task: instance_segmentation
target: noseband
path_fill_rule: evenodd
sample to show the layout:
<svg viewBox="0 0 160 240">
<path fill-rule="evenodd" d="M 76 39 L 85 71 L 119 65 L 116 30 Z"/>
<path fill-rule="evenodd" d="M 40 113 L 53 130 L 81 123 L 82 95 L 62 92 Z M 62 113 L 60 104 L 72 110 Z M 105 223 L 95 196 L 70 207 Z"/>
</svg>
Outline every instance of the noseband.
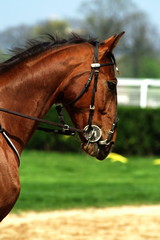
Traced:
<svg viewBox="0 0 160 240">
<path fill-rule="evenodd" d="M 84 87 L 80 93 L 76 98 L 65 105 L 66 106 L 72 105 L 74 103 L 79 100 L 88 89 L 94 77 L 94 82 L 92 91 L 92 95 L 89 113 L 88 124 L 82 129 L 71 127 L 65 123 L 62 112 L 62 106 L 57 104 L 56 109 L 59 117 L 60 123 L 57 123 L 49 121 L 43 119 L 30 116 L 13 111 L 7 110 L 9 109 L 0 108 L 0 111 L 20 117 L 32 120 L 41 123 L 61 128 L 62 129 L 54 129 L 39 127 L 36 129 L 41 130 L 48 132 L 74 136 L 76 132 L 83 133 L 84 138 L 87 140 L 87 144 L 92 143 L 98 142 L 100 146 L 101 145 L 107 146 L 111 144 L 111 141 L 113 137 L 113 135 L 117 126 L 118 120 L 117 115 L 116 115 L 111 128 L 108 134 L 108 136 L 106 140 L 100 140 L 102 136 L 102 132 L 100 128 L 96 125 L 92 125 L 92 121 L 95 109 L 95 95 L 97 90 L 97 86 L 99 74 L 99 69 L 102 67 L 109 66 L 113 66 L 115 65 L 117 72 L 119 68 L 117 68 L 115 59 L 113 54 L 111 54 L 111 58 L 112 62 L 110 63 L 106 63 L 102 64 L 98 63 L 98 47 L 99 43 L 97 41 L 94 47 L 94 60 L 92 64 L 91 65 L 91 72 L 87 82 Z M 20 159 L 19 154 L 16 148 L 8 136 L 6 131 L 0 125 L 0 132 L 4 136 L 6 140 L 17 156 L 18 160 L 18 163 L 20 163 Z"/>
</svg>

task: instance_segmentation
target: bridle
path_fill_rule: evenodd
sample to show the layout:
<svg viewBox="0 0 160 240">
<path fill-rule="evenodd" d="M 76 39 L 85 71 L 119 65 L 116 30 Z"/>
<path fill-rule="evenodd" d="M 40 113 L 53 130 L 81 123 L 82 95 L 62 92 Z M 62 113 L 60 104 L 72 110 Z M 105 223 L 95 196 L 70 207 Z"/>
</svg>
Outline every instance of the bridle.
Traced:
<svg viewBox="0 0 160 240">
<path fill-rule="evenodd" d="M 88 124 L 88 125 L 84 127 L 83 134 L 84 136 L 87 141 L 87 144 L 92 143 L 98 142 L 100 146 L 101 145 L 104 145 L 109 146 L 111 143 L 112 138 L 114 133 L 117 126 L 118 121 L 117 112 L 111 128 L 109 131 L 107 139 L 99 141 L 102 135 L 102 132 L 100 128 L 96 125 L 92 125 L 92 121 L 95 109 L 95 95 L 97 90 L 97 86 L 99 74 L 99 71 L 101 67 L 109 66 L 113 66 L 115 65 L 117 72 L 119 72 L 118 68 L 116 64 L 116 61 L 113 54 L 110 54 L 110 55 L 112 62 L 110 63 L 104 63 L 102 64 L 98 63 L 98 50 L 99 42 L 96 42 L 95 46 L 94 47 L 94 59 L 92 64 L 91 65 L 91 71 L 90 76 L 87 82 L 79 95 L 73 100 L 67 104 L 67 106 L 72 104 L 79 100 L 88 89 L 93 78 L 94 75 L 94 82 L 92 91 L 92 95 L 89 113 Z"/>
<path fill-rule="evenodd" d="M 41 127 L 36 128 L 40 130 L 47 132 L 74 136 L 76 132 L 81 133 L 83 133 L 83 135 L 87 142 L 87 144 L 92 143 L 96 143 L 97 141 L 99 145 L 109 146 L 111 143 L 113 136 L 114 133 L 116 129 L 118 121 L 117 114 L 116 115 L 110 130 L 109 131 L 107 139 L 103 140 L 100 140 L 102 135 L 102 132 L 100 128 L 96 125 L 92 125 L 92 121 L 95 109 L 95 95 L 97 90 L 97 86 L 99 74 L 99 69 L 102 67 L 109 66 L 113 66 L 115 65 L 117 72 L 118 70 L 115 59 L 113 54 L 111 54 L 111 58 L 112 62 L 108 63 L 104 63 L 102 64 L 98 63 L 98 47 L 99 43 L 97 41 L 94 47 L 94 59 L 92 64 L 91 65 L 91 70 L 90 75 L 87 82 L 82 90 L 78 96 L 73 100 L 66 104 L 65 103 L 65 107 L 70 106 L 81 98 L 88 89 L 94 77 L 94 82 L 92 92 L 91 102 L 89 110 L 89 115 L 88 122 L 87 126 L 84 127 L 84 129 L 80 129 L 73 127 L 71 127 L 65 123 L 63 114 L 62 113 L 62 108 L 63 108 L 60 104 L 56 105 L 56 108 L 60 122 L 61 123 L 57 123 L 49 121 L 39 118 L 31 116 L 17 112 L 8 110 L 9 109 L 0 108 L 0 111 L 20 117 L 32 120 L 41 123 L 60 128 L 61 129 L 53 129 Z M 16 155 L 18 159 L 18 166 L 20 163 L 20 157 L 18 152 L 16 148 L 8 136 L 8 135 L 5 129 L 0 126 L 0 132 L 4 137 L 11 148 L 12 148 Z"/>
</svg>

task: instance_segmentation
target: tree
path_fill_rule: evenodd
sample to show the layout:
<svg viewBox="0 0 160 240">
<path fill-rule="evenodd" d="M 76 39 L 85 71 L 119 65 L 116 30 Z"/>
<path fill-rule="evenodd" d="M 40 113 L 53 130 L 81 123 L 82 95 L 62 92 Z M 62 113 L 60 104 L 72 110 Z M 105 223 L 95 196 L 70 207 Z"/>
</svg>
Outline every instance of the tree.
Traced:
<svg viewBox="0 0 160 240">
<path fill-rule="evenodd" d="M 29 26 L 23 25 L 6 29 L 6 30 L 0 33 L 0 49 L 1 49 L 5 52 L 16 47 L 21 47 L 25 44 L 28 39 L 37 38 L 41 35 L 46 33 L 50 33 L 51 34 L 56 33 L 63 36 L 66 35 L 69 29 L 69 26 L 67 22 L 62 20 L 55 20 L 53 21 L 48 21 L 42 22 L 38 24 L 33 26 Z"/>
<path fill-rule="evenodd" d="M 145 13 L 139 12 L 134 12 L 136 13 L 132 13 L 132 15 L 128 16 L 128 21 L 126 21 L 127 37 L 125 41 L 125 47 L 127 51 L 128 57 L 130 57 L 131 61 L 132 68 L 131 70 L 132 76 L 137 77 L 151 77 L 148 70 L 146 69 L 145 71 L 145 64 L 147 59 L 155 59 L 153 64 L 158 64 L 157 52 L 158 48 L 157 47 L 157 43 L 156 45 L 154 41 L 159 38 L 157 34 L 156 33 L 155 29 L 149 22 L 147 17 Z M 142 67 L 143 69 L 143 73 L 145 73 L 143 76 L 142 71 Z M 155 40 L 153 41 L 153 35 Z M 148 69 L 148 64 L 146 66 Z M 154 73 L 154 77 L 156 77 Z M 155 72 L 158 73 L 158 72 L 160 71 Z"/>
<path fill-rule="evenodd" d="M 0 62 L 2 62 L 8 59 L 8 55 L 3 52 L 4 51 L 0 49 Z"/>
<path fill-rule="evenodd" d="M 138 10 L 131 0 L 116 0 L 112 1 L 108 0 L 90 0 L 81 5 L 84 10 L 85 20 L 84 29 L 91 35 L 97 37 L 100 41 L 113 34 L 125 31 L 126 33 L 120 44 L 119 48 L 116 49 L 121 57 L 125 62 L 122 61 L 123 71 L 122 76 L 127 77 L 142 77 L 142 71 L 145 75 L 143 77 L 150 77 L 148 72 L 144 65 L 147 61 L 143 59 L 156 59 L 153 63 L 155 65 L 159 64 L 159 59 L 157 56 L 157 50 L 160 51 L 157 47 L 158 44 L 155 44 L 155 40 L 159 40 L 159 37 L 153 25 L 150 23 L 146 14 Z M 159 77 L 159 71 L 156 71 L 157 75 L 155 73 L 153 77 Z M 153 68 L 157 70 L 157 65 Z M 141 70 L 143 64 L 143 71 Z"/>
<path fill-rule="evenodd" d="M 32 27 L 24 25 L 19 26 L 10 28 L 9 28 L 4 31 L 0 33 L 0 48 L 3 49 L 4 52 L 6 52 L 10 49 L 13 49 L 15 47 L 19 47 L 23 45 L 25 41 L 31 37 L 31 31 Z"/>
<path fill-rule="evenodd" d="M 34 37 L 34 35 L 36 36 L 44 34 L 56 34 L 60 35 L 64 37 L 67 33 L 69 29 L 69 26 L 67 22 L 63 20 L 49 20 L 51 21 L 46 21 L 39 24 L 34 27 L 33 30 L 32 34 Z"/>
<path fill-rule="evenodd" d="M 134 4 L 133 4 L 131 0 L 116 0 L 112 1 L 108 0 L 91 0 L 84 3 L 83 3 L 81 7 L 83 10 L 85 17 L 85 22 L 84 27 L 86 31 L 99 38 L 99 40 L 102 40 L 111 35 L 125 30 L 125 20 L 136 8 Z"/>
</svg>

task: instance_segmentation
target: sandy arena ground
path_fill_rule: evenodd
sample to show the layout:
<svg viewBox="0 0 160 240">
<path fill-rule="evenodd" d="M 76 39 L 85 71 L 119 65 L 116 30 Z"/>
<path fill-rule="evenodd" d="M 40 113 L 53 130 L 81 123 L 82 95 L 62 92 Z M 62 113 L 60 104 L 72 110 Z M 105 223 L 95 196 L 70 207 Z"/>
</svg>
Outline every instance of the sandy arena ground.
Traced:
<svg viewBox="0 0 160 240">
<path fill-rule="evenodd" d="M 32 212 L 22 213 L 18 215 L 14 214 L 10 214 L 0 225 L 0 240 L 160 240 L 160 206 L 148 206 L 134 207 L 128 206 L 126 207 L 96 209 L 56 211 L 39 213 Z"/>
</svg>

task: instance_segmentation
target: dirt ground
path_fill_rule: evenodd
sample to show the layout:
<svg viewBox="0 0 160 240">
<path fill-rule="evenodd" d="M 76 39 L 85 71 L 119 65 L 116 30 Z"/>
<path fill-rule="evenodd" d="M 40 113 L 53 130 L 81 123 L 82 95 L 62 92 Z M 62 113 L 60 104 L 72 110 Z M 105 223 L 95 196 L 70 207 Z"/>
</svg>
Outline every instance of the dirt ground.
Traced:
<svg viewBox="0 0 160 240">
<path fill-rule="evenodd" d="M 0 240 L 160 240 L 160 205 L 158 206 L 146 206 L 136 207 L 126 206 L 122 207 L 98 209 L 74 210 L 57 211 L 38 213 L 32 212 L 22 213 L 17 215 L 15 214 L 11 214 L 0 223 Z"/>
</svg>

